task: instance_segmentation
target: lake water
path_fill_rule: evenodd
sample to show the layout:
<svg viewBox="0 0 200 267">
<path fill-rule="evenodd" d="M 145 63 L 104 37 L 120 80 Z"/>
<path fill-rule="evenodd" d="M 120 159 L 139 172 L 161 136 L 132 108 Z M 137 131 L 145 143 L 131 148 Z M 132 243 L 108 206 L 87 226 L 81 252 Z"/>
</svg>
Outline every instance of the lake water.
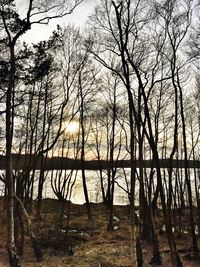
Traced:
<svg viewBox="0 0 200 267">
<path fill-rule="evenodd" d="M 114 204 L 125 205 L 129 204 L 128 195 L 126 191 L 128 186 L 130 191 L 130 169 L 126 169 L 123 171 L 122 169 L 118 169 L 116 176 L 116 180 L 114 198 Z M 86 170 L 86 176 L 88 191 L 89 198 L 90 202 L 95 202 L 97 203 L 102 201 L 99 172 L 97 171 Z M 83 191 L 81 170 L 80 169 L 75 177 L 75 170 L 72 176 L 71 183 L 76 178 L 72 191 L 70 200 L 74 203 L 81 204 L 85 203 L 85 199 Z M 60 173 L 59 169 L 58 171 L 54 170 L 55 171 L 51 171 L 45 172 L 45 181 L 43 191 L 43 198 L 56 198 L 56 197 L 51 186 L 51 177 L 56 178 Z M 36 171 L 35 182 L 34 199 L 38 198 L 37 197 L 37 193 L 38 183 L 39 171 Z M 137 179 L 136 188 L 136 197 L 135 195 L 136 205 L 137 205 L 138 196 L 139 192 L 138 191 L 139 185 Z M 63 171 L 61 176 L 61 180 L 69 174 L 71 170 L 66 170 L 68 171 Z M 2 195 L 4 192 L 4 187 L 1 181 L 0 183 L 0 194 Z M 191 170 L 191 181 L 195 179 L 192 171 Z M 107 176 L 105 171 L 104 176 L 105 182 L 106 184 L 106 178 Z M 192 184 L 193 193 L 194 191 L 194 181 Z M 172 183 L 175 184 L 175 179 L 173 179 Z M 126 182 L 125 176 L 128 178 Z M 187 191 L 185 186 L 185 192 Z M 196 202 L 195 199 L 194 197 L 194 202 Z M 121 189 L 124 188 L 125 190 Z"/>
<path fill-rule="evenodd" d="M 86 176 L 88 191 L 89 198 L 90 202 L 101 202 L 102 200 L 101 190 L 100 183 L 100 179 L 98 175 L 98 171 L 86 171 Z M 71 199 L 72 202 L 77 204 L 81 204 L 85 203 L 85 199 L 83 190 L 82 179 L 81 171 L 79 170 L 77 173 L 76 180 L 72 190 Z M 128 196 L 126 192 L 121 188 L 115 184 L 114 204 L 118 204 L 125 205 L 129 203 Z M 48 171 L 44 185 L 43 198 L 54 198 L 56 197 L 52 189 L 51 184 L 51 177 L 52 173 Z M 119 185 L 126 189 L 128 189 L 127 188 L 124 177 L 122 174 L 118 173 L 117 182 Z M 131 172 L 127 169 L 127 177 L 130 177 L 129 173 Z M 37 196 L 37 192 L 35 192 L 35 197 Z M 75 174 L 74 175 L 71 181 L 73 181 Z M 56 177 L 56 171 L 52 171 L 54 172 Z M 106 174 L 104 177 L 106 181 Z M 37 180 L 36 182 L 36 188 L 37 186 Z M 130 181 L 127 182 L 130 183 Z M 69 172 L 71 171 L 66 171 Z"/>
<path fill-rule="evenodd" d="M 101 202 L 102 200 L 100 183 L 100 179 L 98 175 L 98 171 L 93 171 L 89 170 L 91 171 L 86 171 L 86 176 L 88 191 L 89 198 L 90 202 Z M 85 203 L 85 199 L 83 191 L 81 170 L 77 170 L 76 180 L 75 178 L 75 170 L 73 174 L 71 181 L 75 179 L 75 183 L 72 189 L 71 199 L 72 203 L 81 204 Z M 59 175 L 59 171 L 51 171 L 45 172 L 45 181 L 43 191 L 43 198 L 56 198 L 56 197 L 51 186 L 51 176 L 56 177 L 56 175 Z M 127 193 L 123 189 L 116 185 L 115 184 L 114 204 L 118 204 L 125 205 L 129 203 Z M 124 177 L 119 171 L 117 175 L 117 180 L 118 184 L 127 189 Z M 36 171 L 35 177 L 34 188 L 35 188 L 34 193 L 34 199 L 38 198 L 37 197 L 37 193 L 38 183 L 39 171 Z M 0 195 L 4 195 L 4 186 L 2 182 L 0 182 Z M 70 173 L 70 170 L 62 172 L 62 179 Z M 129 176 L 130 171 L 126 169 L 127 177 L 131 177 Z M 106 173 L 104 176 L 106 182 Z M 1 175 L 3 172 L 1 170 Z"/>
</svg>

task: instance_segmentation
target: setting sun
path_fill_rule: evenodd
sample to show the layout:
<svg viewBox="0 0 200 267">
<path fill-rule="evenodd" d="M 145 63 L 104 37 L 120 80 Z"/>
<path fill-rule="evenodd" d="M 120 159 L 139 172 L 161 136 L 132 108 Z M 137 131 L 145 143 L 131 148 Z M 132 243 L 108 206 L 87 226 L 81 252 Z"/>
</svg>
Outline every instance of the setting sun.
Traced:
<svg viewBox="0 0 200 267">
<path fill-rule="evenodd" d="M 79 128 L 79 123 L 76 121 L 71 121 L 67 123 L 66 124 L 66 132 L 72 134 L 77 133 Z"/>
</svg>

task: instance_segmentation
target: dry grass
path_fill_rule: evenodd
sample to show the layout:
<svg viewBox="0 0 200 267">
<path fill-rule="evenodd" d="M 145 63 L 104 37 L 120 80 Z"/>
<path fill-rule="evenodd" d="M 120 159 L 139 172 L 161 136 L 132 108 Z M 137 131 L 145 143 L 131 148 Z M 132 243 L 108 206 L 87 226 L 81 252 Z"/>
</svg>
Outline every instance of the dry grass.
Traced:
<svg viewBox="0 0 200 267">
<path fill-rule="evenodd" d="M 106 228 L 107 226 L 108 212 L 102 204 L 92 204 L 93 216 L 93 221 L 88 223 L 85 206 L 71 205 L 70 220 L 70 229 L 79 231 L 77 235 L 72 231 L 69 239 L 72 243 L 74 255 L 70 256 L 63 255 L 60 251 L 55 250 L 55 248 L 52 244 L 57 241 L 58 224 L 60 216 L 61 204 L 59 201 L 53 200 L 44 200 L 42 208 L 42 241 L 47 243 L 43 246 L 43 251 L 44 255 L 42 263 L 36 263 L 29 239 L 30 238 L 26 237 L 24 254 L 21 258 L 21 263 L 22 267 L 107 267 L 133 267 L 130 234 L 130 230 L 128 216 L 128 207 L 124 206 L 116 206 L 114 209 L 114 213 L 117 218 L 119 218 L 119 222 L 114 222 L 118 229 L 112 232 L 107 232 Z M 5 213 L 4 215 L 2 209 L 3 211 L 2 199 L 0 205 L 2 216 L 0 226 L 0 267 L 4 267 L 9 266 L 7 261 L 6 244 Z M 170 267 L 169 253 L 165 252 L 168 248 L 166 237 L 164 233 L 158 229 L 161 248 L 165 253 L 162 253 L 163 263 L 163 267 Z M 151 257 L 151 245 L 144 242 L 143 245 L 144 267 L 152 266 L 149 264 Z M 185 240 L 189 241 L 189 236 L 176 237 L 179 242 L 179 248 L 189 247 L 189 243 Z M 184 267 L 195 267 L 200 266 L 200 264 L 189 260 L 185 257 L 183 257 L 184 263 Z M 162 217 L 158 213 L 157 226 L 159 228 L 163 225 Z M 34 211 L 31 217 L 34 223 Z M 54 242 L 46 242 L 50 240 Z M 64 223 L 66 223 L 66 217 Z"/>
</svg>

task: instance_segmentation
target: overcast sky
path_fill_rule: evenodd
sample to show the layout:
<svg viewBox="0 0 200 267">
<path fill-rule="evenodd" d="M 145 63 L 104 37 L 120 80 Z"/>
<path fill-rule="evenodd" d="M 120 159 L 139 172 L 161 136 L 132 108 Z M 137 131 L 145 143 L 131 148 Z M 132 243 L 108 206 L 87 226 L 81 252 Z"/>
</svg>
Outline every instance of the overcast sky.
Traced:
<svg viewBox="0 0 200 267">
<path fill-rule="evenodd" d="M 67 15 L 67 16 L 63 18 L 58 20 L 54 20 L 50 21 L 49 25 L 33 25 L 31 30 L 30 30 L 25 34 L 23 35 L 23 39 L 27 42 L 32 42 L 34 43 L 42 40 L 46 40 L 51 35 L 52 31 L 56 29 L 57 24 L 59 24 L 62 26 L 66 25 L 70 23 L 76 25 L 74 26 L 83 27 L 87 24 L 86 23 L 89 15 L 91 15 L 94 10 L 95 6 L 96 6 L 97 0 L 84 0 L 74 11 L 71 15 Z M 21 12 L 19 13 L 23 13 L 26 10 L 25 5 L 25 0 L 16 0 L 17 4 L 17 6 Z"/>
</svg>

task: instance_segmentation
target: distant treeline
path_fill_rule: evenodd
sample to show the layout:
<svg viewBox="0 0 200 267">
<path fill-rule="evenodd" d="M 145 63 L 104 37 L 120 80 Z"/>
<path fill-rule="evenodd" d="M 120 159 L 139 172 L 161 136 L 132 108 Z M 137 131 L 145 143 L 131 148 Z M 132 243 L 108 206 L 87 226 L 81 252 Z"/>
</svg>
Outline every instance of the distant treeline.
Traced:
<svg viewBox="0 0 200 267">
<path fill-rule="evenodd" d="M 64 157 L 54 157 L 50 158 L 45 158 L 44 162 L 44 168 L 47 170 L 68 169 L 72 169 L 81 170 L 81 160 L 77 159 L 75 160 L 70 158 Z M 13 169 L 17 170 L 18 169 L 25 169 L 31 165 L 33 169 L 41 169 L 41 161 L 42 157 L 37 157 L 33 155 L 12 154 Z M 108 169 L 109 162 L 105 160 L 89 160 L 85 162 L 85 169 L 90 170 Z M 130 168 L 131 166 L 130 160 L 118 160 L 114 162 L 115 166 L 119 168 Z M 172 168 L 185 168 L 185 160 L 172 160 Z M 188 168 L 200 168 L 200 161 L 187 160 Z M 170 159 L 160 159 L 160 168 L 170 168 Z M 155 163 L 151 160 L 143 160 L 142 163 L 143 168 L 151 168 L 153 165 L 155 168 Z M 6 157 L 0 154 L 0 169 L 3 170 L 5 169 Z M 136 167 L 139 167 L 139 160 L 135 161 Z"/>
</svg>

